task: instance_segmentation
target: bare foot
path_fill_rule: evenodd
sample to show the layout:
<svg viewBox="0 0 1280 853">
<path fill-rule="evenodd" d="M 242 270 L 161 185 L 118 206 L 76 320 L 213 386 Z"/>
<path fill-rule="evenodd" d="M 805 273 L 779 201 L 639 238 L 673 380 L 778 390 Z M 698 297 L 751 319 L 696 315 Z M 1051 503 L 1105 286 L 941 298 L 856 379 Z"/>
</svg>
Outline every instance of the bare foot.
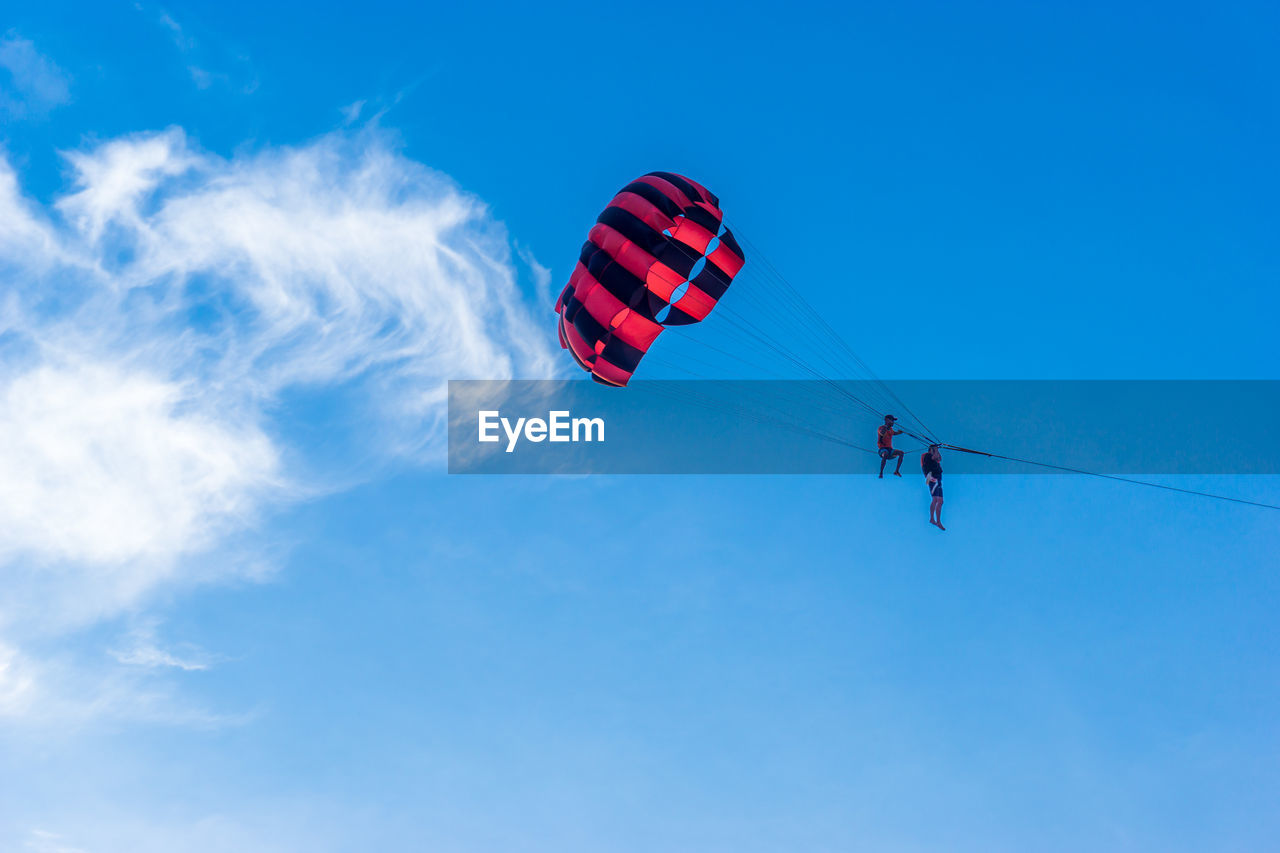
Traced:
<svg viewBox="0 0 1280 853">
<path fill-rule="evenodd" d="M 932 521 L 931 523 L 938 527 L 941 530 L 945 531 L 946 529 L 941 523 L 940 521 Z"/>
<path fill-rule="evenodd" d="M 893 473 L 895 477 L 896 476 L 900 477 L 902 476 L 900 472 L 898 471 L 893 472 Z"/>
</svg>

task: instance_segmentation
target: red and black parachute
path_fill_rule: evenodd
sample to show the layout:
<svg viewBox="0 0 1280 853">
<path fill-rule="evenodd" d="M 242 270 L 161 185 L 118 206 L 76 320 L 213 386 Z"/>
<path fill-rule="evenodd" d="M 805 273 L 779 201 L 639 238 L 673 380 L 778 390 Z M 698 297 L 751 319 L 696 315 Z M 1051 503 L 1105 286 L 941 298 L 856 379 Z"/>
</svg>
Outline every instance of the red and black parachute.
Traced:
<svg viewBox="0 0 1280 853">
<path fill-rule="evenodd" d="M 568 283 L 556 303 L 560 343 L 596 381 L 613 386 L 626 386 L 644 354 L 666 326 L 691 324 L 706 318 L 744 264 L 744 253 L 723 223 L 718 198 L 690 179 L 668 172 L 651 172 L 627 185 L 598 217 Z"/>
</svg>

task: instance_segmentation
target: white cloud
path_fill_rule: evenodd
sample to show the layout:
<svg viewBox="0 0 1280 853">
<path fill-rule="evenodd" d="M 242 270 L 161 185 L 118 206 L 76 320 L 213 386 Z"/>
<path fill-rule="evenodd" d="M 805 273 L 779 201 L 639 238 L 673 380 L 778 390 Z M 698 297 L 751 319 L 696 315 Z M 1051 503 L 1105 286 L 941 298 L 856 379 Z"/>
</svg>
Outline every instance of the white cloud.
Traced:
<svg viewBox="0 0 1280 853">
<path fill-rule="evenodd" d="M 519 256 L 521 260 L 529 269 L 534 281 L 535 304 L 542 305 L 552 305 L 554 301 L 551 295 L 551 270 L 539 263 L 531 250 L 522 246 L 519 250 Z"/>
<path fill-rule="evenodd" d="M 110 655 L 122 664 L 150 669 L 175 669 L 187 672 L 207 671 L 213 664 L 215 659 L 198 648 L 187 646 L 179 651 L 161 647 L 154 622 L 147 622 L 137 627 L 129 633 L 128 642 L 123 649 L 113 649 Z"/>
<path fill-rule="evenodd" d="M 188 71 L 197 88 L 203 90 L 211 88 L 217 80 L 226 80 L 226 75 L 220 75 L 195 65 L 189 65 Z"/>
<path fill-rule="evenodd" d="M 52 226 L 37 210 L 35 206 L 22 197 L 16 175 L 8 162 L 0 156 L 0 274 L 4 274 L 6 266 L 29 273 L 47 270 L 52 263 L 70 261 L 62 257 L 59 238 Z M 16 297 L 17 293 L 6 287 L 6 295 Z"/>
<path fill-rule="evenodd" d="M 366 103 L 365 99 L 359 99 L 341 108 L 340 111 L 343 117 L 343 121 L 344 125 L 350 125 L 357 122 Z"/>
<path fill-rule="evenodd" d="M 176 47 L 183 52 L 193 51 L 197 46 L 195 41 L 192 37 L 185 33 L 183 27 L 166 11 L 161 10 L 158 17 L 159 23 L 169 31 Z"/>
<path fill-rule="evenodd" d="M 87 853 L 84 848 L 68 846 L 60 836 L 54 833 L 38 829 L 31 831 L 25 843 L 25 849 L 34 853 Z"/>
<path fill-rule="evenodd" d="M 70 100 L 70 80 L 67 74 L 49 59 L 38 52 L 32 42 L 10 32 L 0 42 L 0 68 L 6 73 L 0 74 L 0 109 L 17 118 L 33 115 L 41 115 Z"/>
<path fill-rule="evenodd" d="M 30 707 L 36 691 L 36 677 L 31 665 L 16 648 L 0 642 L 0 717 L 22 716 Z"/>
<path fill-rule="evenodd" d="M 278 483 L 278 455 L 266 435 L 255 426 L 229 423 L 217 412 L 200 410 L 197 387 L 104 363 L 43 366 L 0 381 L 0 533 L 0 560 L 26 555 L 63 562 L 116 566 L 132 561 L 170 557 L 201 548 L 227 524 L 250 514 L 254 498 Z"/>
<path fill-rule="evenodd" d="M 87 151 L 66 153 L 66 158 L 76 172 L 79 191 L 59 201 L 58 206 L 75 227 L 77 238 L 86 238 L 89 245 L 98 242 L 107 223 L 114 222 L 127 229 L 142 230 L 147 227 L 140 204 L 153 196 L 163 180 L 173 178 L 197 166 L 200 159 L 188 151 L 185 135 L 180 130 L 172 129 L 164 133 L 140 134 L 111 141 Z"/>
<path fill-rule="evenodd" d="M 289 442 L 295 425 L 280 416 L 286 395 L 304 390 L 347 427 L 353 445 L 381 447 L 382 459 L 439 460 L 447 379 L 550 375 L 557 369 L 546 324 L 535 320 L 520 289 L 507 234 L 482 203 L 439 174 L 400 155 L 377 130 L 326 136 L 305 145 L 219 157 L 195 148 L 180 129 L 123 137 L 67 154 L 75 186 L 49 209 L 22 197 L 12 169 L 0 160 L 0 566 L 7 587 L 0 622 L 13 636 L 55 633 L 143 606 L 161 588 L 259 570 L 253 561 L 209 559 L 232 533 L 261 525 L 275 507 L 336 482 L 303 445 Z M 135 667 L 191 669 L 191 660 L 139 645 L 117 660 Z M 39 694 L 10 674 L 0 697 Z M 546 274 L 533 265 L 540 290 Z"/>
<path fill-rule="evenodd" d="M 152 15 L 156 21 L 168 34 L 174 46 L 184 58 L 185 69 L 198 90 L 208 90 L 216 86 L 233 90 L 245 95 L 255 92 L 259 83 L 249 58 L 243 51 L 233 49 L 224 39 L 205 31 L 198 40 L 192 32 L 203 28 L 181 23 L 168 11 L 159 8 L 152 12 L 141 3 L 135 3 L 135 9 L 144 14 Z"/>
<path fill-rule="evenodd" d="M 242 725 L 254 719 L 257 712 L 240 709 L 223 712 L 198 704 L 183 694 L 183 684 L 175 676 L 191 676 L 210 665 L 173 657 L 165 658 L 162 649 L 142 646 L 128 650 L 161 655 L 156 659 L 141 657 L 134 661 L 126 651 L 121 658 L 105 661 L 67 650 L 46 650 L 37 654 L 26 653 L 0 639 L 0 721 L 21 732 L 25 741 L 39 734 L 63 738 L 89 724 L 106 721 L 211 729 Z"/>
<path fill-rule="evenodd" d="M 94 802 L 75 810 L 65 805 L 45 808 L 35 829 L 28 825 L 8 834 L 0 828 L 0 845 L 13 836 L 27 853 L 245 853 L 327 853 L 365 849 L 387 849 L 389 819 L 378 811 L 320 797 L 261 797 L 261 801 L 247 806 L 238 803 L 205 813 L 178 803 L 166 813 L 156 814 L 156 809 L 138 805 Z"/>
<path fill-rule="evenodd" d="M 233 162 L 204 160 L 202 180 L 192 189 L 165 199 L 136 231 L 138 259 L 129 272 L 147 281 L 208 275 L 217 278 L 248 320 L 237 324 L 240 336 L 252 338 L 269 359 L 257 359 L 255 379 L 266 393 L 292 382 L 339 378 L 384 364 L 416 378 L 511 375 L 521 363 L 537 374 L 547 371 L 545 342 L 530 330 L 516 287 L 506 235 L 477 199 L 458 191 L 444 178 L 361 135 L 354 144 L 349 137 L 331 136 L 303 149 L 278 149 Z M 125 204 L 120 215 L 133 219 L 133 207 Z M 175 149 L 170 158 L 180 162 L 184 153 Z"/>
</svg>

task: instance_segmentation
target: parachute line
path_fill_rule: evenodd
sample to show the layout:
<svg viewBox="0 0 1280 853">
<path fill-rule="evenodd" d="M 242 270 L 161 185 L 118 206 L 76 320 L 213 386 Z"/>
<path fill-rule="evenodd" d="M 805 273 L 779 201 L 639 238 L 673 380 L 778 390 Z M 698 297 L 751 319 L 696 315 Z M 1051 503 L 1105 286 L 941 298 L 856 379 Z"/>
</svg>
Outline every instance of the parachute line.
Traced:
<svg viewBox="0 0 1280 853">
<path fill-rule="evenodd" d="M 1280 506 L 1239 498 L 1161 484 L 1139 479 L 1084 470 L 1076 468 L 969 449 L 943 443 L 941 447 L 957 451 L 1039 467 L 1155 488 L 1219 500 L 1276 510 L 1280 510 Z"/>
<path fill-rule="evenodd" d="M 763 270 L 758 274 L 750 261 L 740 272 L 728 300 L 722 299 L 715 314 L 704 322 L 704 326 L 732 329 L 754 348 L 763 347 L 832 389 L 856 408 L 879 419 L 895 407 L 910 417 L 914 430 L 904 429 L 907 435 L 925 445 L 938 442 L 932 432 L 878 376 L 873 372 L 820 314 L 751 243 L 752 258 L 762 260 Z M 796 348 L 780 341 L 779 334 L 791 341 L 812 338 L 816 333 L 827 340 L 827 346 L 819 348 L 816 356 L 806 359 Z M 759 364 L 704 340 L 702 334 L 683 337 L 680 343 L 701 346 L 758 369 Z M 863 375 L 877 392 L 866 400 L 838 383 L 838 379 L 852 378 L 850 374 Z M 695 370 L 668 364 L 665 359 L 651 355 L 651 359 L 689 375 L 700 376 Z M 702 257 L 673 240 L 672 246 L 696 263 Z M 771 327 L 769 331 L 747 317 L 748 313 L 769 318 Z M 751 306 L 748 312 L 737 311 L 733 302 Z M 748 282 L 756 283 L 764 293 L 756 294 Z M 845 367 L 840 365 L 840 353 L 844 353 Z M 784 378 L 771 369 L 768 373 Z M 724 225 L 736 228 L 726 220 Z M 682 354 L 680 361 L 690 358 Z"/>
<path fill-rule="evenodd" d="M 728 299 L 722 301 L 707 327 L 727 327 L 756 346 L 762 346 L 838 393 L 843 402 L 816 396 L 812 390 L 797 391 L 798 396 L 811 395 L 805 402 L 837 415 L 847 414 L 849 405 L 862 412 L 882 416 L 891 405 L 906 415 L 915 429 L 899 424 L 905 435 L 925 445 L 937 444 L 946 449 L 1037 467 L 1280 511 L 1277 505 L 1142 480 L 966 448 L 943 442 L 885 382 L 879 378 L 830 324 L 778 270 L 734 222 L 724 220 L 758 266 L 749 263 L 740 273 Z M 770 412 L 752 411 L 744 402 L 714 403 L 688 395 L 682 398 L 698 405 L 724 407 L 751 421 L 774 425 L 873 455 L 877 452 L 821 429 L 787 420 L 775 397 L 763 404 Z M 783 379 L 783 375 L 753 360 L 693 335 L 682 340 Z M 848 368 L 870 381 L 877 392 L 864 399 L 838 383 Z M 816 334 L 834 347 L 806 358 L 794 347 L 778 339 L 803 340 Z M 654 356 L 658 363 L 703 380 L 710 376 Z M 714 363 L 681 353 L 680 361 L 692 360 L 714 368 Z M 769 317 L 769 331 L 747 316 Z M 764 289 L 762 294 L 753 293 L 752 282 Z M 693 254 L 675 244 L 693 259 Z"/>
</svg>

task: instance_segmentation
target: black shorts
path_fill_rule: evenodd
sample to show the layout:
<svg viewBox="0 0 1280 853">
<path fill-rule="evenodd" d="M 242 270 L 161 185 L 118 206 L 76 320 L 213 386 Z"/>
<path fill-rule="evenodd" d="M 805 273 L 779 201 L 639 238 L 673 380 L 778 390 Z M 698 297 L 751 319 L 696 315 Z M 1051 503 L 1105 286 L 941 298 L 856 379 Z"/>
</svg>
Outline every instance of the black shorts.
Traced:
<svg viewBox="0 0 1280 853">
<path fill-rule="evenodd" d="M 880 458 L 887 460 L 899 452 L 889 448 L 879 448 L 879 454 Z"/>
<path fill-rule="evenodd" d="M 928 484 L 930 493 L 933 498 L 943 498 L 943 493 L 942 484 L 940 480 L 936 480 L 933 482 Z"/>
</svg>

